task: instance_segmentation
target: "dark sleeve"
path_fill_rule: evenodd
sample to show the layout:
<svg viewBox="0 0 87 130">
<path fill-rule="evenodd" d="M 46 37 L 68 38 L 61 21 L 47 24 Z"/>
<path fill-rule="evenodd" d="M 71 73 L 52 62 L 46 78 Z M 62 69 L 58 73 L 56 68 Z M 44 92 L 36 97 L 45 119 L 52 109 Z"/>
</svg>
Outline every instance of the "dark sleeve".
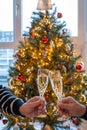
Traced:
<svg viewBox="0 0 87 130">
<path fill-rule="evenodd" d="M 3 87 L 0 85 L 0 106 L 1 110 L 9 114 L 11 114 L 17 116 L 17 115 L 22 116 L 19 111 L 20 106 L 24 104 L 22 103 L 24 103 L 22 99 L 18 98 L 15 97 L 7 88 Z"/>
<path fill-rule="evenodd" d="M 86 120 L 87 120 L 87 107 L 86 105 L 86 110 L 85 114 L 80 117 Z"/>
</svg>

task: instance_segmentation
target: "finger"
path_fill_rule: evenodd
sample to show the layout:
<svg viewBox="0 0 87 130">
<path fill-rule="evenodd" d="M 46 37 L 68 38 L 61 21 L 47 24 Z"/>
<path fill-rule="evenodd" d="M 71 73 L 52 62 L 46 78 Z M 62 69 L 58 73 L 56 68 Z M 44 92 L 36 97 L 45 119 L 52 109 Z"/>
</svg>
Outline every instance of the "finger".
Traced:
<svg viewBox="0 0 87 130">
<path fill-rule="evenodd" d="M 27 101 L 27 103 L 29 103 L 30 107 L 31 107 L 33 103 L 33 107 L 39 106 L 41 104 L 42 105 L 46 105 L 46 101 L 42 98 L 39 97 L 39 96 L 35 96 L 37 97 L 32 98 Z"/>
<path fill-rule="evenodd" d="M 46 113 L 46 110 L 44 109 L 40 110 L 38 110 L 38 113 Z"/>
<path fill-rule="evenodd" d="M 41 104 L 45 104 L 46 105 L 47 104 L 46 100 L 41 98 Z"/>
<path fill-rule="evenodd" d="M 36 107 L 41 105 L 41 100 L 39 98 L 39 100 L 31 102 L 27 102 L 26 105 L 27 103 L 27 107 L 32 108 Z"/>
<path fill-rule="evenodd" d="M 59 107 L 59 109 L 57 109 L 57 114 L 61 116 L 63 115 L 62 111 Z"/>
<path fill-rule="evenodd" d="M 47 112 L 46 109 L 41 109 L 43 110 L 38 110 L 38 114 L 41 113 L 47 114 L 45 113 Z"/>
<path fill-rule="evenodd" d="M 29 103 L 30 102 L 34 102 L 42 99 L 38 96 L 36 96 L 32 98 L 27 101 Z"/>
<path fill-rule="evenodd" d="M 39 109 L 45 108 L 46 110 L 46 105 L 43 101 L 43 105 L 42 103 L 38 106 L 38 110 Z"/>
<path fill-rule="evenodd" d="M 36 108 L 34 109 L 32 109 L 27 115 L 27 117 L 31 117 L 29 118 L 34 117 L 38 116 L 38 109 Z"/>
<path fill-rule="evenodd" d="M 58 107 L 62 109 L 62 110 L 65 109 L 63 110 L 67 109 L 65 110 L 71 110 L 71 104 L 61 103 L 57 105 L 59 106 Z"/>
<path fill-rule="evenodd" d="M 70 96 L 67 97 L 63 98 L 62 98 L 61 102 L 64 103 L 72 103 L 74 99 Z"/>
<path fill-rule="evenodd" d="M 61 115 L 69 116 L 69 114 L 67 110 L 61 110 L 63 111 L 59 110 L 57 111 L 58 115 L 63 116 Z"/>
<path fill-rule="evenodd" d="M 38 109 L 34 108 L 36 109 L 27 115 L 30 117 L 36 117 L 42 114 L 47 114 L 43 111 L 45 110 L 38 111 Z"/>
</svg>

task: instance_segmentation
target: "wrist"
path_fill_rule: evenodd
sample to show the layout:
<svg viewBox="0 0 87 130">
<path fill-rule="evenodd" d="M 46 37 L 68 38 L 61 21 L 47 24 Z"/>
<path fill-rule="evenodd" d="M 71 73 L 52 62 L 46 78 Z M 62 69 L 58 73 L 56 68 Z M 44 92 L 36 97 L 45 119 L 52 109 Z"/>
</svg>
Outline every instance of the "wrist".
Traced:
<svg viewBox="0 0 87 130">
<path fill-rule="evenodd" d="M 24 102 L 20 99 L 18 97 L 14 103 L 12 109 L 13 107 L 13 112 L 16 114 L 14 115 L 21 116 L 23 117 L 22 112 L 21 113 L 20 108 L 23 106 Z"/>
<path fill-rule="evenodd" d="M 19 108 L 19 115 L 23 117 L 25 117 L 25 115 L 23 115 L 23 111 L 22 106 L 23 106 L 22 104 Z"/>
<path fill-rule="evenodd" d="M 80 117 L 82 118 L 86 120 L 87 120 L 87 106 L 84 106 L 83 113 L 84 114 Z"/>
</svg>

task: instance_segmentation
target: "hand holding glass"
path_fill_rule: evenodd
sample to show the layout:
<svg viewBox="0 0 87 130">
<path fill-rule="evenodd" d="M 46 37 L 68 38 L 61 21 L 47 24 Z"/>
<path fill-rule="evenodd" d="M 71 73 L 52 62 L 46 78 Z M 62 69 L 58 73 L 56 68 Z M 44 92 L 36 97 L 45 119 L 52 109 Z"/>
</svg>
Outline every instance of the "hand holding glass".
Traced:
<svg viewBox="0 0 87 130">
<path fill-rule="evenodd" d="M 57 96 L 58 102 L 62 99 L 63 95 L 63 87 L 62 78 L 60 72 L 61 71 L 50 71 L 49 75 L 52 87 L 55 94 Z M 58 120 L 60 121 L 64 121 L 68 119 L 67 117 L 63 115 L 64 116 L 59 117 Z"/>
</svg>

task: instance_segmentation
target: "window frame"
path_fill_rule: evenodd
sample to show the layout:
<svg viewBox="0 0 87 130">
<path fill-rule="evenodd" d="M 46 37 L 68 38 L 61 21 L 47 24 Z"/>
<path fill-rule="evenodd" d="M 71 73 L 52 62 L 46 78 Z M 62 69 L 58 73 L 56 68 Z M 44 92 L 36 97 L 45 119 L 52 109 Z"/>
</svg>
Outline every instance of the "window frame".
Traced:
<svg viewBox="0 0 87 130">
<path fill-rule="evenodd" d="M 83 47 L 85 43 L 85 36 L 84 23 L 84 0 L 78 0 L 78 37 L 72 37 L 73 41 L 75 44 L 75 49 L 77 53 L 78 51 L 78 54 L 81 54 L 83 50 Z"/>
<path fill-rule="evenodd" d="M 17 49 L 18 44 L 20 39 L 21 39 L 22 35 L 22 28 L 21 30 L 22 26 L 22 0 L 13 0 L 13 31 L 14 33 L 13 42 L 0 42 L 0 49 L 15 49 L 13 50 Z"/>
</svg>

